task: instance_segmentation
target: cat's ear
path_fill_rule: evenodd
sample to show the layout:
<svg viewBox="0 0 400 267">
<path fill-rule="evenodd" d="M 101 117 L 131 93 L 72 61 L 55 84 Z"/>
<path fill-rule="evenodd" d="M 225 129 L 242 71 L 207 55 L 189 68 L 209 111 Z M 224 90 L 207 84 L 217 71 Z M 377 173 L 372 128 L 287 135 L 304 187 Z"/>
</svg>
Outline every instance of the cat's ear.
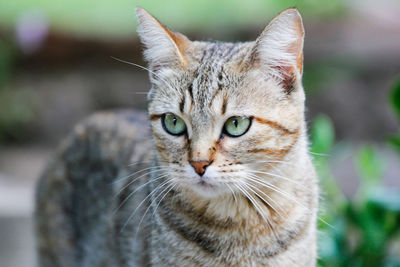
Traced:
<svg viewBox="0 0 400 267">
<path fill-rule="evenodd" d="M 290 93 L 294 89 L 294 84 L 298 78 L 302 76 L 303 58 L 303 50 L 304 30 L 301 17 L 297 9 L 291 8 L 282 12 L 272 20 L 257 39 L 254 46 L 249 59 L 251 67 L 261 69 L 278 80 L 282 85 L 286 93 Z"/>
<path fill-rule="evenodd" d="M 173 32 L 169 30 L 155 18 L 142 8 L 138 7 L 136 9 L 136 14 L 139 22 L 138 33 L 141 40 L 145 47 L 144 56 L 145 59 L 149 64 L 151 68 L 159 68 L 165 66 L 184 66 L 187 64 L 187 60 L 185 56 L 185 52 L 190 44 L 190 40 L 182 34 Z"/>
</svg>

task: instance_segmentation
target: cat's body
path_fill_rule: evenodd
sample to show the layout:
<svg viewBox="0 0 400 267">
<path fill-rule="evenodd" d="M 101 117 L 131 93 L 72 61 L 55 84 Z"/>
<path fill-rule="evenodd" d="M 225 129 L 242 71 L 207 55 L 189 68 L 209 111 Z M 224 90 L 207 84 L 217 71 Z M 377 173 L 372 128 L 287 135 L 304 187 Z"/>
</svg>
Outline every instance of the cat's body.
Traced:
<svg viewBox="0 0 400 267">
<path fill-rule="evenodd" d="M 225 43 L 191 42 L 186 37 L 169 31 L 142 9 L 138 9 L 138 17 L 141 24 L 141 38 L 147 49 L 145 55 L 150 67 L 150 76 L 153 86 L 149 94 L 149 115 L 152 131 L 146 128 L 149 122 L 142 118 L 143 114 L 128 112 L 97 115 L 77 127 L 75 131 L 65 142 L 56 157 L 43 176 L 38 191 L 37 225 L 41 266 L 314 266 L 316 259 L 316 217 L 318 202 L 317 179 L 308 153 L 306 127 L 304 120 L 304 94 L 301 84 L 303 31 L 300 17 L 295 9 L 287 10 L 275 19 L 254 43 Z M 153 142 L 149 141 L 152 132 Z"/>
</svg>

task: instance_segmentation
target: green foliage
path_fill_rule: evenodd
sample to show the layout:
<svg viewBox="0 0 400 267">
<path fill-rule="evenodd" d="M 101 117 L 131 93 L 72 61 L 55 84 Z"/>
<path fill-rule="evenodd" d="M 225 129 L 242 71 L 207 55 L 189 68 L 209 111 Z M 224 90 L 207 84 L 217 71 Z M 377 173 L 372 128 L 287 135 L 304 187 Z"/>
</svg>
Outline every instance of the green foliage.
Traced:
<svg viewBox="0 0 400 267">
<path fill-rule="evenodd" d="M 395 114 L 396 115 L 399 122 L 400 124 L 400 75 L 395 81 L 392 87 L 391 93 L 390 96 L 390 101 Z M 397 132 L 397 135 L 391 136 L 389 139 L 389 143 L 396 149 L 400 156 L 400 130 L 398 134 Z"/>
<path fill-rule="evenodd" d="M 14 47 L 11 43 L 10 41 L 4 40 L 0 40 L 0 90 L 3 85 L 10 79 L 13 67 L 15 56 L 14 56 L 16 52 Z"/>
<path fill-rule="evenodd" d="M 342 0 L 319 1 L 311 0 L 250 0 L 246 1 L 238 0 L 206 0 L 198 1 L 176 0 L 165 1 L 161 0 L 118 0 L 114 1 L 104 0 L 87 0 L 83 1 L 77 0 L 62 1 L 46 0 L 35 1 L 29 0 L 15 0 L 11 1 L 0 1 L 0 24 L 9 29 L 13 29 L 20 16 L 29 11 L 35 10 L 43 13 L 53 30 L 79 35 L 98 37 L 119 37 L 128 38 L 135 35 L 136 23 L 134 10 L 137 5 L 147 9 L 158 18 L 174 29 L 187 31 L 194 30 L 220 30 L 224 31 L 231 29 L 235 31 L 239 28 L 257 25 L 263 26 L 276 14 L 289 7 L 297 6 L 304 15 L 312 17 L 331 17 L 342 12 L 345 7 Z"/>
<path fill-rule="evenodd" d="M 32 93 L 26 90 L 19 88 L 15 88 L 10 85 L 10 81 L 14 73 L 14 66 L 17 56 L 17 49 L 11 40 L 2 40 L 2 43 L 0 40 L 0 142 L 7 140 L 18 141 L 16 140 L 21 140 L 28 134 L 27 127 L 32 122 L 34 118 L 33 105 L 31 100 L 32 98 Z"/>
<path fill-rule="evenodd" d="M 361 184 L 363 190 L 365 191 L 374 190 L 376 186 L 380 183 L 381 178 L 384 172 L 385 168 L 383 160 L 379 155 L 375 147 L 371 145 L 366 145 L 360 149 L 357 154 L 355 160 L 355 165 L 358 172 L 360 178 L 362 179 Z"/>
<path fill-rule="evenodd" d="M 29 91 L 23 90 L 14 90 L 6 88 L 0 89 L 0 142 L 7 140 L 15 141 L 22 140 L 28 133 L 27 128 L 34 118 L 33 105 L 31 101 L 32 95 Z"/>
<path fill-rule="evenodd" d="M 400 266 L 400 191 L 382 187 L 381 179 L 385 169 L 384 160 L 374 145 L 364 145 L 355 154 L 354 163 L 358 174 L 360 185 L 359 189 L 355 196 L 350 199 L 344 196 L 336 183 L 331 170 L 331 165 L 338 152 L 338 144 L 334 144 L 334 137 L 333 126 L 328 117 L 320 115 L 316 118 L 312 126 L 312 153 L 317 153 L 314 160 L 321 182 L 321 189 L 323 198 L 319 226 L 320 233 L 319 240 L 319 266 Z M 319 154 L 321 153 L 330 153 L 329 157 Z"/>
<path fill-rule="evenodd" d="M 333 125 L 331 121 L 326 115 L 320 115 L 315 118 L 314 123 L 311 130 L 312 138 L 312 146 L 311 150 L 313 153 L 317 153 L 321 154 L 326 153 L 330 153 L 335 138 L 334 135 Z"/>
<path fill-rule="evenodd" d="M 400 75 L 395 81 L 392 87 L 391 93 L 390 96 L 390 101 L 392 106 L 399 121 L 400 123 Z"/>
</svg>

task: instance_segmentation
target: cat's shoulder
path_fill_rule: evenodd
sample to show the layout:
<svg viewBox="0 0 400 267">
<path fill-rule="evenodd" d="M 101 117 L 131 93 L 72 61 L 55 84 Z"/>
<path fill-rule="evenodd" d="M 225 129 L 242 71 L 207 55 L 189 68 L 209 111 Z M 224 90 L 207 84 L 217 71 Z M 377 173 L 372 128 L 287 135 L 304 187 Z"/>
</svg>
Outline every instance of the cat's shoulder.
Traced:
<svg viewBox="0 0 400 267">
<path fill-rule="evenodd" d="M 152 152 L 149 126 L 145 113 L 132 110 L 101 112 L 93 115 L 79 123 L 63 141 L 45 169 L 37 185 L 35 224 L 38 235 L 38 248 L 41 255 L 40 266 L 75 266 L 83 262 L 87 262 L 91 264 L 79 266 L 116 266 L 116 258 L 111 255 L 113 250 L 106 235 L 101 233 L 112 230 L 112 211 L 118 198 L 114 198 L 116 189 L 114 181 L 123 173 L 129 171 L 132 159 L 137 157 L 142 160 L 148 160 Z M 78 259 L 75 252 L 83 244 L 96 248 L 102 257 L 93 257 L 96 253 L 90 253 Z M 98 260 L 104 264 L 97 264 Z"/>
<path fill-rule="evenodd" d="M 68 179 L 88 179 L 90 175 L 101 174 L 106 175 L 105 179 L 114 179 L 120 170 L 127 167 L 132 161 L 149 160 L 152 150 L 151 134 L 148 120 L 145 112 L 134 110 L 118 110 L 114 111 L 99 112 L 92 115 L 77 124 L 72 131 L 61 143 L 44 172 L 41 178 L 41 184 L 54 179 L 60 174 L 63 180 Z"/>
</svg>

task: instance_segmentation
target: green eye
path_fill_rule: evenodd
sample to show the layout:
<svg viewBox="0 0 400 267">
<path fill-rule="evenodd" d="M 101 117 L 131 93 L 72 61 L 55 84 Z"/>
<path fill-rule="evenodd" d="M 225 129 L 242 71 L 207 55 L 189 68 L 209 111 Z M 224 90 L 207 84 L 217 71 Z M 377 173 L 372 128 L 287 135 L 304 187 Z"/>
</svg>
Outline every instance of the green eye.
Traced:
<svg viewBox="0 0 400 267">
<path fill-rule="evenodd" d="M 164 128 L 169 134 L 174 135 L 180 135 L 186 132 L 186 125 L 184 121 L 179 117 L 172 113 L 166 113 L 162 118 L 162 124 Z"/>
<path fill-rule="evenodd" d="M 242 135 L 246 133 L 250 127 L 251 123 L 251 119 L 247 117 L 240 117 L 236 116 L 238 117 L 232 117 L 227 120 L 224 125 L 224 133 L 225 133 L 232 137 L 237 137 Z"/>
</svg>

